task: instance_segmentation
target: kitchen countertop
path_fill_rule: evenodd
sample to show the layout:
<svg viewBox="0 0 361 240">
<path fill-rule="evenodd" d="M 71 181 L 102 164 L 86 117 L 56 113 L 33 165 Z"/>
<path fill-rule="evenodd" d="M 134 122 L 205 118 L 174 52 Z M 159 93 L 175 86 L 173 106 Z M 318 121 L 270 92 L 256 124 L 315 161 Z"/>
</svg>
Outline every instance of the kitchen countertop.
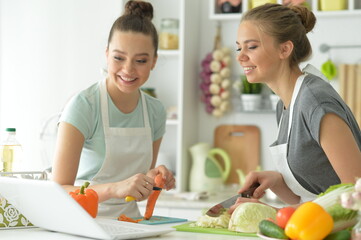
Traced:
<svg viewBox="0 0 361 240">
<path fill-rule="evenodd" d="M 239 188 L 237 184 L 237 186 L 229 186 L 222 191 L 217 193 L 203 194 L 188 192 L 181 193 L 171 192 L 173 191 L 165 192 L 160 195 L 157 201 L 157 207 L 181 208 L 194 209 L 207 209 L 222 201 L 226 200 L 226 199 L 236 195 Z M 281 201 L 277 199 L 273 193 L 267 192 L 265 196 L 261 200 L 261 201 L 278 208 L 285 206 Z M 147 201 L 138 202 L 138 206 L 145 206 Z M 203 196 L 205 199 L 197 199 L 197 196 Z"/>
<path fill-rule="evenodd" d="M 38 228 L 29 228 L 27 229 L 4 229 L 0 230 L 0 239 L 13 240 L 21 240 L 25 239 L 30 240 L 81 240 L 90 239 L 87 238 L 76 236 L 55 232 L 48 231 Z M 246 240 L 256 240 L 262 238 L 254 237 L 244 237 L 228 235 L 210 234 L 205 233 L 183 232 L 179 231 L 175 231 L 155 237 L 141 238 L 147 240 L 157 240 L 161 239 L 166 240 L 185 240 L 189 239 L 196 240 L 220 240 L 218 239 L 227 240 L 243 239 Z"/>
<path fill-rule="evenodd" d="M 157 202 L 157 207 L 162 207 L 184 209 L 206 209 L 236 194 L 237 190 L 231 188 L 220 192 L 217 194 L 208 194 L 206 198 L 196 200 L 198 195 L 192 195 L 192 193 L 184 193 L 168 192 L 161 194 Z M 44 230 L 40 228 L 29 228 L 17 229 L 14 228 L 10 229 L 0 229 L 0 239 L 15 240 L 25 239 L 32 240 L 46 240 L 50 239 L 55 240 L 61 239 L 72 240 L 89 239 L 87 238 L 49 231 Z M 169 240 L 184 240 L 188 239 L 203 240 L 213 240 L 219 239 L 226 240 L 239 239 L 252 240 L 261 239 L 257 237 L 244 237 L 228 235 L 201 233 L 189 232 L 176 231 L 155 237 L 143 238 L 150 240 L 160 239 Z M 279 201 L 268 202 L 273 206 L 279 207 Z M 178 224 L 162 224 L 162 226 L 168 226 L 170 227 Z M 146 204 L 146 200 L 138 203 L 141 206 Z"/>
</svg>

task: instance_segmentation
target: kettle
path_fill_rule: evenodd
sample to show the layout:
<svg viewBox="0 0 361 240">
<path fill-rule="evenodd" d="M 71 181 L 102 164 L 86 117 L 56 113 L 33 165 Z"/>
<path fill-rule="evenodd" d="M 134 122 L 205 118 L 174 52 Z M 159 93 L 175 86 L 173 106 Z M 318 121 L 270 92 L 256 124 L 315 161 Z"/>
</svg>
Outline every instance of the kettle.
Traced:
<svg viewBox="0 0 361 240">
<path fill-rule="evenodd" d="M 230 173 L 231 167 L 231 161 L 227 153 L 223 149 L 217 148 L 213 148 L 207 143 L 198 143 L 190 147 L 190 151 L 192 159 L 192 166 L 190 171 L 189 186 L 190 191 L 197 192 L 201 192 L 206 191 L 210 193 L 214 193 L 220 191 L 224 183 L 227 179 Z M 216 158 L 217 155 L 222 162 L 223 160 L 224 169 Z"/>
</svg>

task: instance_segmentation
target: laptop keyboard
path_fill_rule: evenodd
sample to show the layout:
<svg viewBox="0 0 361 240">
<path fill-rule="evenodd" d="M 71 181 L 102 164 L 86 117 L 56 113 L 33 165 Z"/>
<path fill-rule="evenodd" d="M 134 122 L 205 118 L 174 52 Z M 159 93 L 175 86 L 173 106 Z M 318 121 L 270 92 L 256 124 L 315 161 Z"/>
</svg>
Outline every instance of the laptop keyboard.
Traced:
<svg viewBox="0 0 361 240">
<path fill-rule="evenodd" d="M 144 229 L 138 228 L 131 228 L 127 226 L 128 227 L 122 226 L 121 226 L 118 224 L 112 224 L 108 222 L 106 223 L 99 223 L 105 231 L 112 235 L 116 235 L 130 233 L 139 233 L 144 232 Z"/>
</svg>

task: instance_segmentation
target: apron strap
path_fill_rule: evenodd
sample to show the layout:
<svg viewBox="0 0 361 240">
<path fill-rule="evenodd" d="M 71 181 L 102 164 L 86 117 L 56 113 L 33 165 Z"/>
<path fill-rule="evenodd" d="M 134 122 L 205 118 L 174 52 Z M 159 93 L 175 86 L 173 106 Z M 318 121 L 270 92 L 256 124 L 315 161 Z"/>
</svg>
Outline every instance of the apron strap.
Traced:
<svg viewBox="0 0 361 240">
<path fill-rule="evenodd" d="M 287 158 L 288 144 L 292 125 L 293 113 L 294 105 L 302 84 L 305 77 L 305 73 L 297 79 L 293 92 L 291 102 L 289 108 L 289 116 L 287 136 L 287 143 L 276 146 L 270 148 L 271 153 L 273 157 L 278 170 L 282 172 L 285 182 L 288 186 L 293 192 L 301 197 L 301 202 L 312 200 L 317 196 L 310 192 L 303 187 L 297 180 L 294 176 L 288 164 Z M 283 120 L 283 115 L 282 113 L 278 128 L 277 139 L 279 134 L 281 125 Z"/>
<path fill-rule="evenodd" d="M 144 92 L 140 90 L 141 97 L 143 110 L 143 114 L 144 124 L 145 128 L 149 128 L 150 126 L 148 113 L 147 108 L 145 97 L 145 93 Z"/>
<path fill-rule="evenodd" d="M 100 98 L 102 114 L 102 119 L 103 123 L 104 133 L 105 135 L 108 131 L 109 127 L 109 119 L 108 104 L 108 100 L 107 98 L 108 96 L 106 88 L 106 79 L 104 79 L 99 83 L 100 91 Z M 146 128 L 150 128 L 149 118 L 147 108 L 144 92 L 140 90 L 142 105 L 143 114 L 144 126 Z"/>
<path fill-rule="evenodd" d="M 107 97 L 106 82 L 106 78 L 105 78 L 99 83 L 100 93 L 100 97 L 101 107 L 102 117 L 104 132 L 105 136 L 108 131 L 109 125 L 109 121 L 108 104 Z"/>
</svg>

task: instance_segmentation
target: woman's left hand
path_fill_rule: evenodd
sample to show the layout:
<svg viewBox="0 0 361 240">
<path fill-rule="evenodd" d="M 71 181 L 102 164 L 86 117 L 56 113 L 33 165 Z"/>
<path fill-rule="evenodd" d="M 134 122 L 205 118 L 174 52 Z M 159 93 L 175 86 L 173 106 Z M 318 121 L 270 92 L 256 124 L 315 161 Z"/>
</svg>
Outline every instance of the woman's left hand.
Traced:
<svg viewBox="0 0 361 240">
<path fill-rule="evenodd" d="M 175 188 L 175 179 L 172 172 L 163 165 L 160 165 L 155 168 L 150 170 L 146 175 L 154 179 L 156 175 L 160 173 L 162 174 L 164 179 L 165 179 L 165 189 L 168 190 Z"/>
</svg>

